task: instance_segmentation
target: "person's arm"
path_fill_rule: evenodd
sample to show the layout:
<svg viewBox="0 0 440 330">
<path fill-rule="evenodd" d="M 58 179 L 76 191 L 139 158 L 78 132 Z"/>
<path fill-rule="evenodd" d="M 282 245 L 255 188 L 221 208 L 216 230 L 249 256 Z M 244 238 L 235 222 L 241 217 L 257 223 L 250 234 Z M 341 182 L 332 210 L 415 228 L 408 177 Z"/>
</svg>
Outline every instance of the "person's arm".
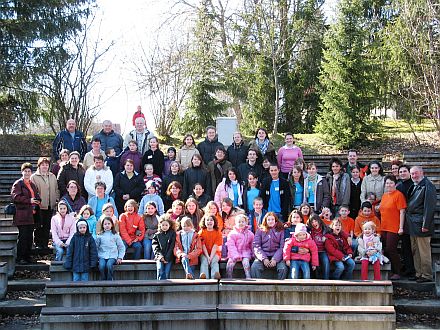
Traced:
<svg viewBox="0 0 440 330">
<path fill-rule="evenodd" d="M 399 212 L 399 227 L 398 234 L 403 234 L 404 230 L 405 217 L 406 211 L 405 209 L 400 209 Z"/>
<path fill-rule="evenodd" d="M 96 176 L 93 170 L 90 168 L 85 172 L 84 181 L 84 185 L 86 190 L 89 195 L 95 195 L 95 190 L 94 185 L 96 181 Z"/>
</svg>

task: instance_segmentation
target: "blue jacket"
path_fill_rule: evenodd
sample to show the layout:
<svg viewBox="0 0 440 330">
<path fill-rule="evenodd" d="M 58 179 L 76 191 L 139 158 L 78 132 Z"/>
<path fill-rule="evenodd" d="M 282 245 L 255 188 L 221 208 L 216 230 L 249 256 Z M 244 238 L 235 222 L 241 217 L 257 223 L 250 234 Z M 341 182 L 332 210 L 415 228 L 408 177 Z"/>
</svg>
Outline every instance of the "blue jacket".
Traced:
<svg viewBox="0 0 440 330">
<path fill-rule="evenodd" d="M 123 139 L 121 135 L 117 133 L 112 130 L 109 134 L 106 134 L 102 129 L 101 131 L 93 136 L 92 141 L 96 138 L 99 138 L 101 141 L 101 149 L 105 151 L 108 148 L 114 148 L 116 155 L 118 155 L 122 152 L 123 148 Z"/>
<path fill-rule="evenodd" d="M 259 228 L 254 228 L 254 224 L 255 210 L 249 211 L 248 218 L 249 223 L 250 229 L 254 234 L 258 229 Z M 261 225 L 263 219 L 267 212 L 267 210 L 266 209 L 262 209 L 262 214 L 260 218 L 260 222 L 259 225 Z"/>
<path fill-rule="evenodd" d="M 114 179 L 116 176 L 120 171 L 120 154 L 119 156 L 111 157 L 107 156 L 105 160 L 105 165 L 111 169 Z"/>
<path fill-rule="evenodd" d="M 73 236 L 68 247 L 65 261 L 63 265 L 66 269 L 79 273 L 86 273 L 90 271 L 90 269 L 96 267 L 97 261 L 97 249 L 95 241 L 89 231 L 88 225 L 87 230 L 84 235 L 80 234 L 77 227 L 77 232 Z"/>
<path fill-rule="evenodd" d="M 139 206 L 138 213 L 139 215 L 143 215 L 145 211 L 145 206 L 148 201 L 152 201 L 156 203 L 157 208 L 157 212 L 160 216 L 164 214 L 164 206 L 162 198 L 159 195 L 155 194 L 147 194 L 142 198 L 140 203 Z"/>
<path fill-rule="evenodd" d="M 101 234 L 96 237 L 96 243 L 98 251 L 98 258 L 111 259 L 109 258 L 118 259 L 123 259 L 125 254 L 126 250 L 121 237 L 117 234 L 113 234 L 113 233 L 109 231 L 105 231 Z"/>
<path fill-rule="evenodd" d="M 113 206 L 114 210 L 114 214 L 117 218 L 118 216 L 118 212 L 116 207 L 115 202 L 113 198 L 107 194 L 105 194 L 104 197 L 105 203 L 111 203 Z M 98 199 L 97 196 L 91 196 L 88 201 L 88 205 L 92 208 L 95 214 L 96 214 L 96 211 Z"/>
<path fill-rule="evenodd" d="M 59 154 L 62 149 L 68 149 L 70 152 L 75 151 L 79 152 L 81 156 L 81 160 L 83 159 L 87 151 L 87 144 L 83 133 L 77 130 L 76 130 L 73 140 L 70 133 L 65 129 L 57 134 L 53 142 L 53 160 L 59 160 Z"/>
</svg>

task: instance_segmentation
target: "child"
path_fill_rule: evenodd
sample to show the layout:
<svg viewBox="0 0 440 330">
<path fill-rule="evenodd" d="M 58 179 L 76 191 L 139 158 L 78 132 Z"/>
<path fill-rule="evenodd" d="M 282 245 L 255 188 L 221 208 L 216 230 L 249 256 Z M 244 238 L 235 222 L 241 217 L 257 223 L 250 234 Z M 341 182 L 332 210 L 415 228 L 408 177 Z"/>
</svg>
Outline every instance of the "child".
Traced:
<svg viewBox="0 0 440 330">
<path fill-rule="evenodd" d="M 357 165 L 355 165 L 351 167 L 351 171 L 349 174 L 351 173 L 350 188 L 350 195 L 349 214 L 353 217 L 355 218 L 358 214 L 360 209 L 361 204 L 360 195 L 361 197 L 361 192 L 362 178 L 360 178 L 361 172 L 361 168 Z"/>
<path fill-rule="evenodd" d="M 358 238 L 358 249 L 361 262 L 361 280 L 368 280 L 368 266 L 370 262 L 373 266 L 374 274 L 374 280 L 381 280 L 380 265 L 387 261 L 387 259 L 382 253 L 382 244 L 379 237 L 375 233 L 375 229 L 376 227 L 374 223 L 370 221 L 362 225 L 363 232 L 362 236 Z"/>
<path fill-rule="evenodd" d="M 243 192 L 243 205 L 245 209 L 246 212 L 251 212 L 255 209 L 254 208 L 253 204 L 255 200 L 260 194 L 260 188 L 259 190 L 260 184 L 258 178 L 258 174 L 252 171 L 251 170 L 248 174 L 247 182 L 244 187 Z M 253 232 L 255 232 L 254 229 Z"/>
<path fill-rule="evenodd" d="M 217 204 L 213 201 L 209 201 L 205 207 L 204 211 L 204 215 L 205 217 L 209 216 L 213 216 L 216 218 L 217 222 L 217 226 L 219 231 L 221 232 L 223 228 L 223 220 L 220 214 L 220 210 Z"/>
<path fill-rule="evenodd" d="M 140 173 L 142 166 L 142 155 L 138 150 L 138 144 L 135 140 L 131 140 L 128 144 L 128 150 L 124 151 L 121 155 L 120 158 L 119 167 L 120 171 L 124 171 L 124 166 L 127 159 L 131 159 L 133 161 L 134 171 L 138 173 Z"/>
<path fill-rule="evenodd" d="M 193 194 L 190 195 L 189 198 L 193 198 L 198 202 L 199 208 L 204 208 L 211 199 L 210 198 L 205 192 L 204 188 L 203 187 L 200 183 L 197 183 L 194 185 Z"/>
<path fill-rule="evenodd" d="M 164 206 L 162 198 L 159 196 L 158 192 L 158 188 L 157 184 L 153 181 L 149 181 L 146 185 L 147 189 L 147 194 L 144 195 L 141 200 L 138 211 L 139 215 L 143 215 L 145 212 L 145 207 L 147 202 L 150 201 L 156 202 L 155 203 L 157 207 L 157 211 L 160 216 L 164 214 Z"/>
<path fill-rule="evenodd" d="M 304 221 L 305 222 L 307 222 L 309 218 L 312 213 L 312 210 L 309 204 L 307 203 L 302 203 L 299 209 L 300 213 L 301 214 Z"/>
<path fill-rule="evenodd" d="M 203 218 L 200 224 L 201 229 L 199 233 L 202 243 L 202 250 L 200 272 L 200 279 L 204 279 L 209 278 L 209 274 L 211 274 L 210 278 L 219 279 L 221 278 L 219 271 L 219 262 L 221 255 L 223 241 L 221 232 L 218 226 L 217 217 L 210 215 Z M 211 268 L 211 272 L 209 272 L 209 268 Z"/>
<path fill-rule="evenodd" d="M 369 192 L 367 195 L 367 201 L 369 201 L 372 205 L 373 214 L 379 219 L 380 219 L 379 205 L 380 201 L 377 199 L 377 195 L 373 192 Z"/>
<path fill-rule="evenodd" d="M 353 239 L 354 235 L 354 229 L 355 223 L 353 219 L 349 217 L 350 211 L 348 206 L 342 205 L 344 206 L 341 206 L 338 213 L 339 213 L 339 219 L 341 220 L 342 226 L 342 230 L 348 235 L 347 239 L 349 244 L 352 248 L 353 252 L 357 251 L 357 240 Z"/>
<path fill-rule="evenodd" d="M 250 260 L 253 254 L 252 246 L 254 235 L 248 228 L 248 224 L 247 217 L 243 214 L 235 216 L 235 225 L 232 231 L 228 234 L 227 241 L 227 245 L 228 249 L 227 253 L 228 259 L 226 268 L 226 272 L 227 278 L 232 278 L 233 272 L 234 267 L 237 262 L 241 261 L 242 263 L 246 278 L 247 279 L 251 279 L 250 268 Z"/>
<path fill-rule="evenodd" d="M 172 162 L 176 160 L 176 155 L 177 153 L 175 148 L 173 147 L 169 147 L 167 150 L 167 155 L 164 160 L 164 167 L 162 176 L 163 178 L 168 175 L 170 174 L 170 166 Z"/>
<path fill-rule="evenodd" d="M 96 238 L 96 230 L 97 220 L 92 209 L 89 205 L 84 205 L 80 210 L 78 214 L 79 220 L 86 220 L 86 221 L 88 225 L 89 231 L 92 235 L 95 240 Z"/>
<path fill-rule="evenodd" d="M 185 216 L 189 217 L 192 221 L 194 226 L 197 232 L 200 228 L 199 227 L 200 220 L 201 220 L 203 216 L 203 212 L 199 207 L 198 202 L 193 198 L 188 198 L 185 204 Z"/>
<path fill-rule="evenodd" d="M 133 259 L 140 259 L 141 255 L 142 247 L 141 243 L 144 237 L 145 233 L 145 225 L 143 220 L 141 216 L 137 213 L 138 209 L 138 205 L 136 201 L 132 199 L 130 199 L 125 203 L 124 208 L 125 212 L 120 216 L 119 225 L 120 233 L 126 248 L 133 247 L 135 251 L 134 254 Z"/>
<path fill-rule="evenodd" d="M 318 249 L 319 265 L 318 270 L 319 268 L 320 275 L 322 279 L 329 279 L 330 269 L 330 264 L 329 259 L 327 253 L 325 249 L 325 242 L 326 238 L 325 235 L 331 233 L 329 228 L 318 215 L 314 214 L 308 219 L 307 225 L 310 230 L 310 234 L 316 245 Z"/>
<path fill-rule="evenodd" d="M 234 168 L 228 168 L 226 175 L 218 185 L 215 191 L 214 201 L 221 207 L 221 202 L 224 198 L 229 197 L 232 201 L 234 207 L 243 207 L 243 188 L 242 184 L 238 181 L 238 171 Z"/>
<path fill-rule="evenodd" d="M 98 235 L 102 233 L 103 232 L 102 221 L 105 217 L 107 217 L 111 218 L 114 224 L 114 228 L 117 233 L 119 233 L 119 223 L 118 219 L 115 215 L 115 211 L 114 207 L 112 203 L 107 203 L 103 205 L 102 210 L 102 214 L 100 218 L 98 220 L 96 224 L 96 234 Z"/>
<path fill-rule="evenodd" d="M 176 257 L 176 263 L 181 262 L 184 269 L 186 275 L 186 279 L 194 279 L 194 268 L 198 263 L 198 258 L 202 251 L 201 242 L 198 235 L 194 230 L 194 226 L 191 219 L 187 217 L 182 217 L 180 224 L 181 229 L 176 235 L 176 241 L 174 249 L 174 254 Z"/>
<path fill-rule="evenodd" d="M 294 232 L 297 224 L 302 223 L 304 222 L 302 216 L 299 212 L 298 210 L 294 209 L 290 214 L 288 218 L 288 220 L 284 225 L 284 238 L 285 240 L 289 239 Z"/>
<path fill-rule="evenodd" d="M 117 177 L 115 176 L 120 172 L 119 163 L 120 165 L 119 157 L 117 156 L 114 148 L 107 148 L 105 151 L 106 156 L 105 161 L 105 165 L 112 171 L 113 177 Z"/>
<path fill-rule="evenodd" d="M 162 217 L 161 216 L 159 224 L 159 229 L 153 236 L 152 242 L 152 246 L 154 253 L 157 266 L 157 280 L 165 280 L 170 278 L 170 274 L 172 265 L 174 248 L 176 239 L 175 224 L 172 220 Z"/>
<path fill-rule="evenodd" d="M 113 273 L 114 275 L 113 266 L 115 264 L 121 264 L 122 260 L 124 257 L 126 249 L 121 238 L 115 229 L 115 225 L 111 217 L 104 217 L 102 221 L 103 232 L 97 235 L 96 242 L 97 249 L 98 253 L 99 262 L 100 280 L 113 280 Z"/>
<path fill-rule="evenodd" d="M 253 202 L 253 210 L 249 212 L 248 216 L 250 225 L 250 230 L 254 233 L 256 232 L 262 223 L 263 220 L 268 211 L 263 208 L 263 205 L 264 207 L 263 200 L 261 197 L 256 197 Z"/>
<path fill-rule="evenodd" d="M 65 261 L 63 265 L 65 269 L 73 271 L 73 281 L 88 281 L 90 269 L 95 267 L 97 262 L 97 249 L 95 241 L 89 231 L 87 221 L 80 219 L 76 224 L 77 231 L 73 236 L 68 247 Z"/>
<path fill-rule="evenodd" d="M 310 262 L 312 266 L 312 270 L 316 270 L 316 268 L 319 264 L 318 250 L 316 244 L 307 231 L 307 228 L 304 224 L 300 223 L 296 225 L 294 234 L 285 242 L 283 250 L 283 258 L 286 263 L 286 265 L 290 267 L 291 275 L 290 273 L 292 279 L 300 279 L 300 269 L 304 279 L 310 279 Z M 299 253 L 299 248 L 308 249 L 309 253 Z"/>
<path fill-rule="evenodd" d="M 157 191 L 161 191 L 162 180 L 158 175 L 154 174 L 154 168 L 152 164 L 145 164 L 144 167 L 145 176 L 143 178 L 145 186 L 145 189 L 143 193 L 144 195 L 148 193 L 148 188 L 147 183 L 151 181 L 153 181 L 156 185 Z"/>
<path fill-rule="evenodd" d="M 362 227 L 366 222 L 373 221 L 376 226 L 376 233 L 380 235 L 380 220 L 375 216 L 374 215 L 372 211 L 372 204 L 367 201 L 362 203 L 360 212 L 355 221 L 354 234 L 356 237 L 360 237 L 362 233 Z"/>
<path fill-rule="evenodd" d="M 320 215 L 319 215 L 320 217 L 327 226 L 331 224 L 332 221 L 331 216 L 332 218 L 332 213 L 330 209 L 331 208 L 323 207 Z"/>
<path fill-rule="evenodd" d="M 146 202 L 145 213 L 143 214 L 143 218 L 145 226 L 145 235 L 143 241 L 144 259 L 150 260 L 154 260 L 154 255 L 152 249 L 152 239 L 154 235 L 158 230 L 159 218 L 157 213 L 157 209 L 156 204 L 152 201 Z"/>
<path fill-rule="evenodd" d="M 332 275 L 332 279 L 340 279 L 341 277 L 348 280 L 352 280 L 352 275 L 355 265 L 353 258 L 352 260 L 353 254 L 352 249 L 348 243 L 346 234 L 342 232 L 342 224 L 340 219 L 334 219 L 329 227 L 333 230 L 331 233 L 325 235 L 325 247 L 329 260 L 334 263 L 335 269 Z"/>
<path fill-rule="evenodd" d="M 65 250 L 68 247 L 73 236 L 76 231 L 76 221 L 73 214 L 68 213 L 68 207 L 66 202 L 60 201 L 57 207 L 58 211 L 57 214 L 52 217 L 51 222 L 51 230 L 53 242 L 56 252 L 55 261 L 61 261 Z"/>
<path fill-rule="evenodd" d="M 163 216 L 168 216 L 171 220 L 176 222 L 180 222 L 180 220 L 184 215 L 184 209 L 185 205 L 183 201 L 179 200 L 175 200 L 172 204 L 172 205 L 171 209 Z"/>
</svg>

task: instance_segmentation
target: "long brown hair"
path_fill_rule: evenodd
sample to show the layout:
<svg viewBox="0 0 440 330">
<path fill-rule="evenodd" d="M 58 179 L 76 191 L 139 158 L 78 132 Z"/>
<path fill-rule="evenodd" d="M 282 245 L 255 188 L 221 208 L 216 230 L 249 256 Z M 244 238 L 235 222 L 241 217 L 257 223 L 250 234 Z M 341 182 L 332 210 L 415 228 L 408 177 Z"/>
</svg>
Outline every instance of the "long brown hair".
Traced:
<svg viewBox="0 0 440 330">
<path fill-rule="evenodd" d="M 264 217 L 260 226 L 260 229 L 265 232 L 267 232 L 271 229 L 270 228 L 267 223 L 267 219 L 269 216 L 273 216 L 275 219 L 275 224 L 274 228 L 277 232 L 282 231 L 284 230 L 284 226 L 282 222 L 280 221 L 279 220 L 277 216 L 274 212 L 268 212 Z"/>
</svg>

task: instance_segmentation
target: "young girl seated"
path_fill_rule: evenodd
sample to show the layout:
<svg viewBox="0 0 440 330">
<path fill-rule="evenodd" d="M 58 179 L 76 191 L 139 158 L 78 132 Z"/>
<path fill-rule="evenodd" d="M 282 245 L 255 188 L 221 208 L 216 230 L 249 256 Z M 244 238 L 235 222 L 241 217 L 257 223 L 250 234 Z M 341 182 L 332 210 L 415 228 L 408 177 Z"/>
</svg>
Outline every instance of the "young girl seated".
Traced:
<svg viewBox="0 0 440 330">
<path fill-rule="evenodd" d="M 211 278 L 220 279 L 219 262 L 221 255 L 223 241 L 221 232 L 218 227 L 217 217 L 210 215 L 205 215 L 202 220 L 200 224 L 201 229 L 198 235 L 201 237 L 202 247 L 203 252 L 201 256 L 200 278 L 203 279 L 209 278 L 209 274 Z M 212 270 L 209 273 L 209 267 Z"/>
<path fill-rule="evenodd" d="M 111 217 L 105 217 L 102 221 L 103 232 L 97 235 L 96 242 L 97 249 L 99 262 L 100 280 L 113 280 L 114 271 L 113 270 L 113 264 L 121 264 L 123 258 L 125 254 L 125 247 L 121 238 L 117 232 L 116 232 L 114 223 Z"/>
<path fill-rule="evenodd" d="M 95 241 L 89 231 L 89 229 L 86 221 L 80 219 L 76 224 L 76 231 L 71 240 L 67 250 L 66 259 L 63 265 L 67 270 L 72 270 L 73 274 L 73 281 L 88 281 L 90 269 L 95 267 L 97 262 L 97 250 Z"/>
<path fill-rule="evenodd" d="M 193 198 L 188 198 L 185 204 L 185 216 L 189 217 L 192 221 L 195 228 L 197 232 L 200 228 L 199 229 L 199 224 L 203 216 L 203 212 L 199 207 L 198 202 Z"/>
<path fill-rule="evenodd" d="M 153 235 L 152 246 L 155 257 L 157 268 L 157 280 L 165 280 L 170 278 L 170 274 L 174 255 L 173 253 L 176 239 L 175 222 L 165 217 L 161 217 L 160 219 L 158 231 Z"/>
<path fill-rule="evenodd" d="M 348 243 L 346 234 L 342 232 L 342 222 L 338 219 L 334 219 L 330 226 L 333 231 L 325 236 L 325 248 L 327 252 L 328 257 L 331 263 L 334 263 L 335 269 L 332 275 L 332 279 L 338 279 L 342 278 L 344 279 L 351 280 L 353 271 L 355 266 L 354 260 L 352 259 L 353 255 L 352 249 Z"/>
<path fill-rule="evenodd" d="M 331 220 L 332 214 L 331 209 L 327 207 L 323 207 L 321 212 L 319 215 L 319 216 L 324 223 L 324 224 L 328 226 L 332 223 L 332 218 Z"/>
<path fill-rule="evenodd" d="M 286 263 L 286 265 L 290 267 L 290 275 L 292 279 L 299 279 L 301 270 L 304 279 L 310 279 L 310 263 L 314 271 L 319 264 L 318 250 L 315 243 L 307 231 L 307 228 L 304 224 L 300 223 L 296 225 L 294 234 L 285 242 L 283 250 L 283 258 Z M 299 253 L 301 248 L 304 250 L 308 250 L 308 253 Z"/>
<path fill-rule="evenodd" d="M 119 233 L 119 221 L 117 217 L 115 215 L 115 209 L 112 203 L 107 203 L 103 205 L 102 210 L 102 214 L 100 218 L 98 220 L 96 224 L 96 231 L 97 235 L 98 235 L 103 232 L 102 222 L 104 218 L 108 217 L 111 218 L 114 224 L 114 228 L 117 233 Z"/>
<path fill-rule="evenodd" d="M 147 194 L 143 196 L 140 202 L 139 207 L 138 214 L 142 216 L 145 212 L 145 207 L 147 202 L 151 201 L 155 202 L 155 203 L 157 207 L 157 212 L 159 216 L 163 215 L 165 211 L 164 210 L 164 206 L 162 198 L 159 195 L 159 193 L 157 185 L 154 181 L 150 181 L 146 183 L 147 189 Z"/>
<path fill-rule="evenodd" d="M 216 218 L 217 222 L 217 226 L 219 231 L 221 232 L 223 228 L 223 220 L 220 214 L 220 210 L 217 204 L 213 201 L 209 201 L 205 207 L 204 212 L 204 216 L 213 216 Z"/>
<path fill-rule="evenodd" d="M 248 228 L 248 219 L 245 214 L 240 214 L 235 217 L 235 225 L 232 231 L 228 234 L 227 241 L 228 253 L 227 251 L 228 259 L 226 269 L 227 278 L 232 278 L 234 267 L 237 262 L 241 261 L 244 269 L 245 275 L 247 279 L 251 278 L 250 269 L 250 261 L 253 255 L 252 246 L 254 235 Z"/>
<path fill-rule="evenodd" d="M 198 260 L 199 256 L 202 252 L 201 242 L 199 236 L 194 230 L 194 226 L 190 218 L 186 217 L 182 217 L 180 224 L 181 230 L 177 233 L 176 237 L 176 241 L 174 249 L 174 254 L 176 257 L 176 263 L 181 262 L 184 269 L 186 275 L 186 279 L 194 279 L 194 267 L 198 264 Z"/>
<path fill-rule="evenodd" d="M 52 217 L 51 222 L 51 230 L 53 242 L 56 252 L 55 261 L 61 261 L 64 253 L 67 248 L 68 247 L 73 236 L 76 231 L 76 220 L 72 214 L 68 213 L 68 207 L 66 202 L 60 201 L 57 207 L 58 211 L 57 214 Z"/>
<path fill-rule="evenodd" d="M 375 234 L 376 228 L 374 222 L 367 222 L 362 226 L 363 232 L 362 236 L 358 238 L 358 249 L 359 255 L 361 262 L 361 280 L 368 280 L 368 266 L 370 263 L 373 265 L 374 275 L 374 280 L 381 280 L 380 265 L 389 260 L 382 254 L 382 244 L 379 237 Z"/>
<path fill-rule="evenodd" d="M 137 212 L 138 205 L 136 201 L 132 199 L 130 199 L 125 203 L 124 208 L 125 212 L 121 214 L 119 223 L 120 233 L 126 248 L 131 247 L 135 249 L 133 259 L 140 259 L 142 250 L 142 243 L 145 233 L 145 226 L 144 222 L 142 218 Z"/>
<path fill-rule="evenodd" d="M 294 234 L 295 230 L 297 224 L 302 223 L 303 223 L 303 219 L 299 211 L 295 209 L 289 214 L 288 220 L 284 225 L 284 239 L 286 240 L 288 239 Z"/>
<path fill-rule="evenodd" d="M 146 202 L 146 209 L 144 215 L 143 213 L 143 217 L 145 228 L 145 235 L 143 241 L 144 259 L 153 260 L 154 256 L 152 248 L 152 241 L 154 234 L 158 231 L 159 218 L 157 212 L 156 204 L 152 201 Z"/>
<path fill-rule="evenodd" d="M 86 220 L 86 221 L 88 225 L 89 231 L 92 235 L 95 240 L 96 238 L 96 230 L 97 220 L 95 216 L 92 208 L 88 205 L 84 205 L 80 210 L 77 216 L 79 220 Z"/>
<path fill-rule="evenodd" d="M 329 279 L 330 269 L 330 264 L 327 253 L 325 249 L 325 239 L 326 241 L 325 235 L 329 234 L 330 230 L 323 221 L 317 214 L 313 214 L 309 219 L 307 223 L 308 228 L 310 229 L 310 233 L 312 238 L 317 246 L 318 250 L 319 264 L 318 270 L 322 279 Z"/>
<path fill-rule="evenodd" d="M 312 213 L 312 209 L 308 203 L 302 203 L 299 208 L 299 211 L 302 216 L 303 219 L 305 223 L 306 223 L 313 212 Z"/>
</svg>

